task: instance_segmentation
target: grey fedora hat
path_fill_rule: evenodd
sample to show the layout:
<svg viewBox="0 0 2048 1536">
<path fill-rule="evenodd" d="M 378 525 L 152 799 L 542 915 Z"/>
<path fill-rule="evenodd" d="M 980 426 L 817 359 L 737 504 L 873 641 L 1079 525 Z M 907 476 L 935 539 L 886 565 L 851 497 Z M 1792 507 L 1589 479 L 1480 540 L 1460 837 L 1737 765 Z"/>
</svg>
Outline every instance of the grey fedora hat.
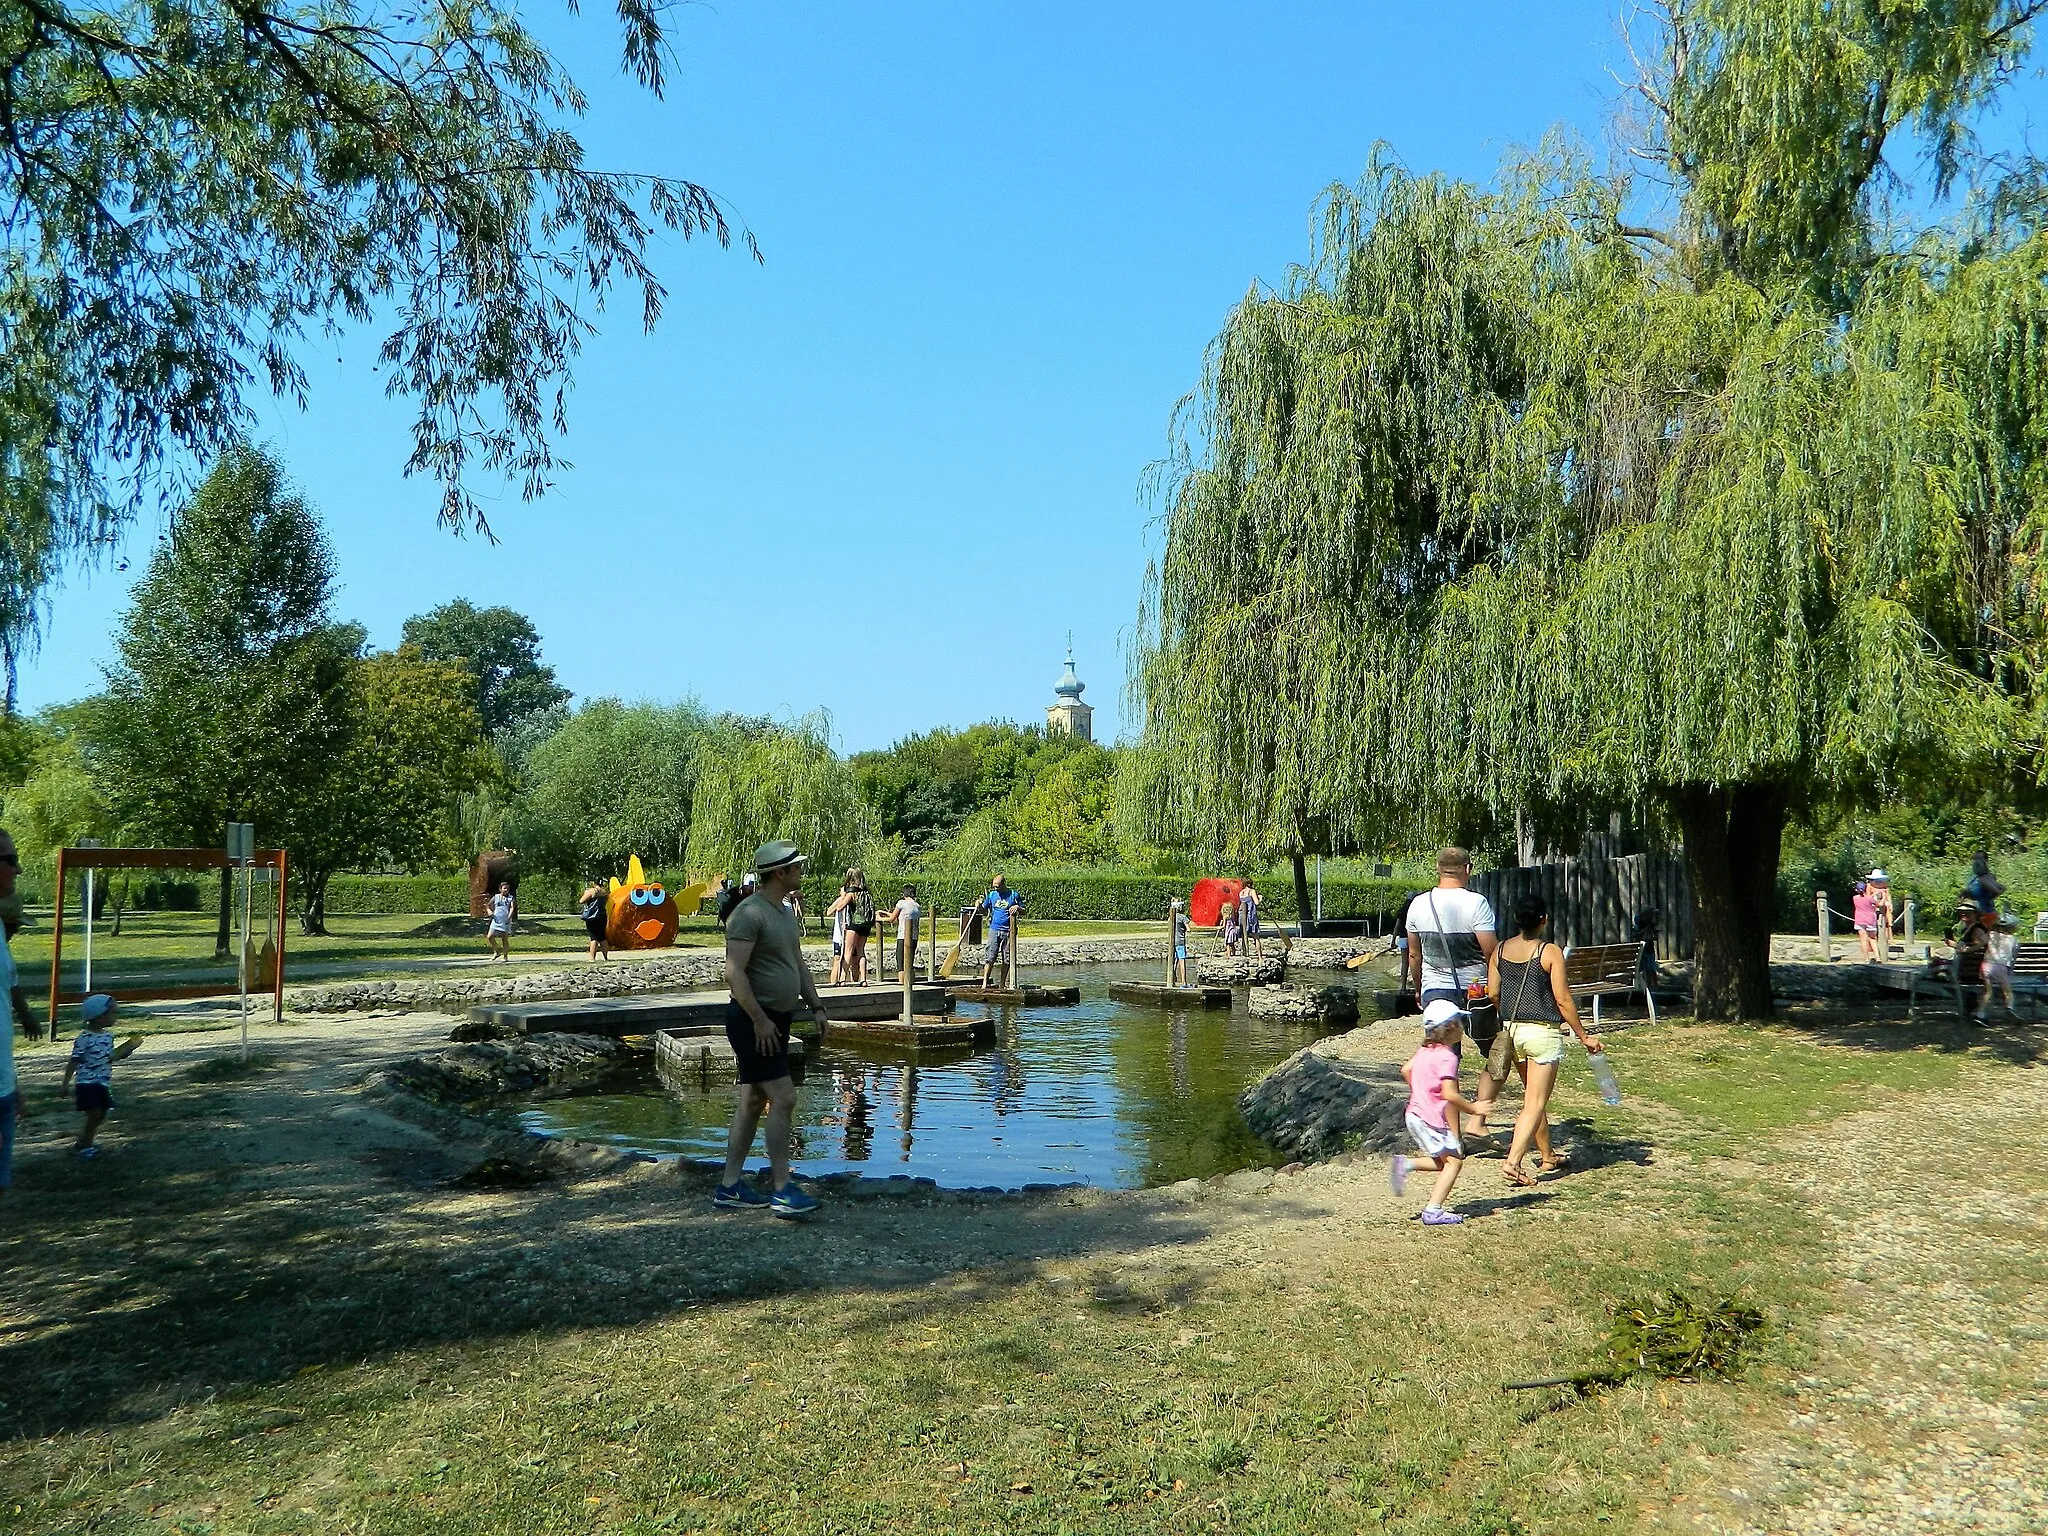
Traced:
<svg viewBox="0 0 2048 1536">
<path fill-rule="evenodd" d="M 785 841 L 773 841 L 759 847 L 756 856 L 756 870 L 761 873 L 767 873 L 793 863 L 806 862 L 806 858 L 793 843 Z"/>
</svg>

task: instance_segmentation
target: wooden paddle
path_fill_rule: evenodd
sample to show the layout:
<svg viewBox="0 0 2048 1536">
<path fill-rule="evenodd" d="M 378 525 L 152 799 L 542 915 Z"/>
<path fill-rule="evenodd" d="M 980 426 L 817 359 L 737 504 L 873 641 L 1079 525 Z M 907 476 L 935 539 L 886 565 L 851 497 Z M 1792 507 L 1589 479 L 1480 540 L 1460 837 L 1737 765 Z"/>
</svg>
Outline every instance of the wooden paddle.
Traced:
<svg viewBox="0 0 2048 1536">
<path fill-rule="evenodd" d="M 939 968 L 939 977 L 949 980 L 954 976 L 968 927 L 968 923 L 964 919 L 961 924 L 959 936 L 949 949 Z"/>
<path fill-rule="evenodd" d="M 1390 943 L 1387 948 L 1377 951 L 1373 951 L 1353 957 L 1345 962 L 1345 969 L 1356 970 L 1368 962 L 1396 952 L 1395 947 Z"/>
</svg>

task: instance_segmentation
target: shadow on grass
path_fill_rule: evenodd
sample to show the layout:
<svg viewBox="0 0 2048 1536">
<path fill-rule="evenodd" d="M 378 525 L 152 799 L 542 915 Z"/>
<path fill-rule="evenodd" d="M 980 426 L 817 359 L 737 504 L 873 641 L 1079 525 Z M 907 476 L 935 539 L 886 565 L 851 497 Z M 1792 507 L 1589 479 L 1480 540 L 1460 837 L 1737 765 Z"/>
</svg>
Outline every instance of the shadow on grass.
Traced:
<svg viewBox="0 0 2048 1536">
<path fill-rule="evenodd" d="M 2048 1020 L 1997 1018 L 1980 1027 L 1950 1014 L 1886 1020 L 1788 1020 L 1761 1028 L 1780 1031 L 1817 1046 L 1839 1046 L 1878 1053 L 1933 1049 L 1950 1055 L 1981 1051 L 2006 1065 L 2031 1066 L 2048 1059 Z"/>
<path fill-rule="evenodd" d="M 708 1208 L 708 1178 L 665 1166 L 640 1173 L 481 1193 L 447 1187 L 471 1161 L 386 1122 L 382 1144 L 343 1137 L 342 1121 L 374 1118 L 312 1073 L 273 1069 L 253 1079 L 220 1082 L 174 1071 L 127 1095 L 103 1159 L 74 1163 L 53 1140 L 55 1113 L 38 1116 L 0 1222 L 0 1437 L 34 1437 L 156 1418 L 179 1403 L 234 1394 L 307 1371 L 435 1346 L 491 1343 L 520 1335 L 645 1324 L 695 1304 L 852 1291 L 900 1292 L 908 1314 L 1014 1289 L 1044 1260 L 1149 1251 L 1135 1278 L 1103 1279 L 1092 1304 L 1116 1309 L 1184 1306 L 1206 1281 L 1186 1276 L 1154 1286 L 1152 1257 L 1208 1234 L 1214 1222 L 1164 1198 L 907 1196 L 833 1201 L 807 1226 Z M 1296 1219 L 1328 1213 L 1312 1189 L 1268 1196 L 1265 1210 Z"/>
</svg>

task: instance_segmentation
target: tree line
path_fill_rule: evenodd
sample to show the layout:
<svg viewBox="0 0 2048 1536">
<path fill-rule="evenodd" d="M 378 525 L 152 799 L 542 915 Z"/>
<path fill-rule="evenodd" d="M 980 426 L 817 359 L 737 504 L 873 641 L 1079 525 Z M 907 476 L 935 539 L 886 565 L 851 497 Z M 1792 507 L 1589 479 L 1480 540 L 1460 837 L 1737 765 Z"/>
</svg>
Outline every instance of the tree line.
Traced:
<svg viewBox="0 0 2048 1536">
<path fill-rule="evenodd" d="M 826 867 L 865 859 L 891 869 L 966 841 L 989 856 L 1091 864 L 1117 850 L 1110 822 L 1117 760 L 1105 749 L 1009 723 L 937 731 L 846 760 L 833 749 L 823 714 L 788 722 L 708 711 L 690 699 L 670 705 L 597 698 L 577 708 L 541 659 L 539 634 L 523 615 L 458 599 L 406 621 L 395 649 L 370 649 L 363 628 L 334 615 L 335 559 L 315 513 L 267 451 L 235 445 L 176 513 L 118 624 L 116 655 L 101 693 L 27 719 L 0 712 L 0 795 L 33 877 L 50 879 L 55 849 L 89 837 L 124 846 L 217 846 L 228 820 L 253 821 L 263 842 L 287 848 L 303 927 L 324 931 L 326 886 L 342 870 L 454 870 L 485 848 L 516 847 L 527 869 L 579 877 L 621 872 L 631 854 L 665 870 L 739 871 L 761 842 L 788 836 Z"/>
</svg>

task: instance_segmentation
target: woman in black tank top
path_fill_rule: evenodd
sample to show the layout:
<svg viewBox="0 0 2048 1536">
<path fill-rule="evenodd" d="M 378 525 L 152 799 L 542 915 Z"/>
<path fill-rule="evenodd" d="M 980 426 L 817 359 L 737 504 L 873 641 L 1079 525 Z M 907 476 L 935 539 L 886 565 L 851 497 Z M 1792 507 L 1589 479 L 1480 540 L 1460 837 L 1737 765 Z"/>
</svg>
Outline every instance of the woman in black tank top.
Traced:
<svg viewBox="0 0 2048 1536">
<path fill-rule="evenodd" d="M 1561 1026 L 1569 1026 L 1590 1052 L 1599 1053 L 1601 1045 L 1584 1031 L 1565 979 L 1563 952 L 1542 938 L 1549 914 L 1541 897 L 1531 894 L 1516 902 L 1516 935 L 1499 944 L 1490 960 L 1489 990 L 1500 1008 L 1504 1032 L 1512 1037 L 1514 1067 L 1524 1083 L 1524 1101 L 1503 1169 L 1510 1185 L 1532 1186 L 1536 1181 L 1521 1165 L 1532 1142 L 1539 1154 L 1542 1173 L 1562 1168 L 1567 1160 L 1551 1148 L 1546 1108 L 1564 1052 Z"/>
</svg>

